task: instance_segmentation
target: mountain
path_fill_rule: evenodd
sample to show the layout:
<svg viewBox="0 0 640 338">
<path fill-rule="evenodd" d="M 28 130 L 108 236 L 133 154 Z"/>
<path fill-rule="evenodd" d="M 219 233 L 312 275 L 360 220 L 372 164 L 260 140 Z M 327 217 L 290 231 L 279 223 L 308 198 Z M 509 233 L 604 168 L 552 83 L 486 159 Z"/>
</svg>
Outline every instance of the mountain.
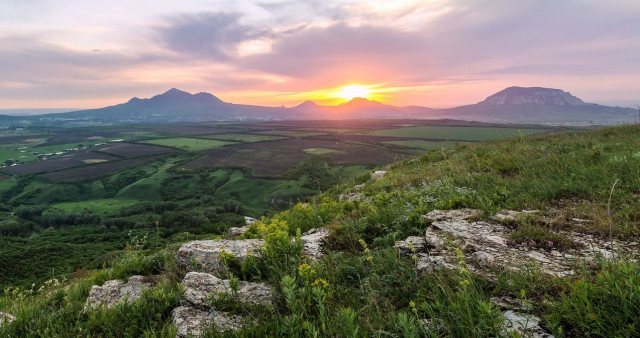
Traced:
<svg viewBox="0 0 640 338">
<path fill-rule="evenodd" d="M 535 87 L 510 87 L 488 97 L 479 103 L 434 111 L 430 114 L 430 118 L 446 118 L 484 122 L 507 123 L 563 124 L 568 125 L 608 124 L 628 123 L 633 122 L 638 112 L 631 108 L 613 107 L 600 105 L 592 103 L 587 103 L 569 93 L 559 89 Z"/>
<path fill-rule="evenodd" d="M 39 115 L 39 122 L 43 123 L 61 121 L 73 122 L 77 124 L 90 123 L 102 123 L 106 124 L 121 123 L 152 123 L 185 122 L 224 121 L 260 120 L 278 119 L 282 108 L 266 107 L 226 103 L 215 96 L 204 92 L 193 94 L 173 88 L 163 93 L 147 99 L 133 98 L 126 103 L 98 109 L 84 110 L 66 113 Z"/>
<path fill-rule="evenodd" d="M 424 118 L 424 113 L 433 109 L 424 107 L 399 107 L 385 104 L 364 98 L 356 97 L 349 101 L 335 106 L 327 106 L 319 105 L 312 101 L 307 101 L 290 109 L 296 112 L 295 115 L 299 117 L 333 119 L 377 118 L 379 119 L 416 118 Z"/>
<path fill-rule="evenodd" d="M 631 108 L 611 107 L 585 102 L 569 93 L 559 89 L 535 87 L 509 87 L 488 97 L 480 103 L 445 109 L 435 109 L 417 106 L 398 107 L 363 98 L 355 98 L 347 102 L 334 106 L 324 106 L 311 101 L 306 101 L 295 107 L 270 107 L 227 103 L 211 94 L 204 92 L 193 94 L 173 88 L 161 94 L 145 99 L 134 97 L 125 103 L 103 108 L 62 113 L 54 113 L 31 116 L 0 116 L 1 126 L 30 124 L 34 125 L 67 126 L 106 125 L 144 123 L 197 122 L 264 120 L 319 119 L 450 119 L 499 123 L 567 124 L 576 125 L 629 123 L 634 121 L 637 111 Z"/>
<path fill-rule="evenodd" d="M 483 101 L 484 103 L 501 105 L 510 104 L 526 104 L 549 105 L 557 105 L 561 106 L 570 105 L 585 105 L 585 102 L 569 93 L 559 89 L 544 88 L 538 87 L 525 88 L 521 87 L 510 87 L 488 97 Z"/>
</svg>

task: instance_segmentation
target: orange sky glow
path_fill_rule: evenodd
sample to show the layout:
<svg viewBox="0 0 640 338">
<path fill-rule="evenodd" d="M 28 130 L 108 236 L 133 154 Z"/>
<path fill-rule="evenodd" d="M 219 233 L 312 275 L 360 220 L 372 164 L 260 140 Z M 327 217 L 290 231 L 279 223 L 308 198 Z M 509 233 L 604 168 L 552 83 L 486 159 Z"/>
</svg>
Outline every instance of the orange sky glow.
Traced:
<svg viewBox="0 0 640 338">
<path fill-rule="evenodd" d="M 295 1 L 277 0 L 185 0 L 179 3 L 167 0 L 113 1 L 103 2 L 38 0 L 40 1 L 0 1 L 0 108 L 96 108 L 125 102 L 132 97 L 149 98 L 173 87 L 193 93 L 207 91 L 227 102 L 274 106 L 295 106 L 309 99 L 323 105 L 338 105 L 358 96 L 397 106 L 415 105 L 438 108 L 475 103 L 508 86 L 538 86 L 564 89 L 589 102 L 634 106 L 640 99 L 640 26 L 640 1 L 622 0 L 615 3 L 523 0 L 519 1 L 393 0 L 382 3 L 359 0 Z"/>
</svg>

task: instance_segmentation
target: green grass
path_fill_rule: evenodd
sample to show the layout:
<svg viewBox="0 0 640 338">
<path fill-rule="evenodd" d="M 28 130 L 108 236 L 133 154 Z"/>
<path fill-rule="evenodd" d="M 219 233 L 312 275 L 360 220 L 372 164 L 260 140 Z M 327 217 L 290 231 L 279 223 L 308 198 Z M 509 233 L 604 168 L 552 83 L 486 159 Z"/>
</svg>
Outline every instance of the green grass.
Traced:
<svg viewBox="0 0 640 338">
<path fill-rule="evenodd" d="M 324 194 L 257 222 L 245 236 L 265 239 L 264 251 L 243 268 L 233 265 L 235 276 L 272 285 L 277 298 L 272 308 L 261 309 L 236 302 L 231 295 L 212 301 L 218 309 L 252 317 L 256 324 L 237 334 L 241 336 L 334 337 L 484 337 L 507 336 L 500 309 L 490 303 L 491 297 L 508 296 L 522 301 L 526 313 L 541 317 L 544 326 L 558 337 L 638 336 L 640 304 L 640 270 L 637 250 L 615 259 L 575 264 L 575 274 L 565 278 L 549 276 L 538 268 L 525 266 L 519 271 L 491 270 L 491 276 L 473 272 L 461 250 L 454 269 L 444 269 L 421 275 L 416 272 L 413 259 L 398 256 L 393 243 L 410 235 L 423 236 L 428 225 L 421 216 L 435 209 L 477 208 L 489 215 L 501 209 L 533 209 L 559 216 L 548 222 L 536 222 L 526 219 L 510 224 L 518 240 L 551 240 L 570 249 L 571 242 L 562 243 L 562 231 L 586 232 L 606 240 L 611 229 L 614 237 L 633 240 L 640 234 L 640 142 L 638 126 L 625 126 L 591 131 L 520 137 L 508 140 L 460 145 L 392 164 L 383 178 L 371 180 L 365 172 L 347 185 L 336 186 Z M 152 231 L 148 239 L 157 241 L 143 252 L 125 250 L 101 269 L 65 273 L 74 280 L 59 286 L 45 285 L 43 292 L 22 289 L 0 294 L 0 311 L 18 315 L 18 321 L 0 328 L 0 336 L 175 336 L 175 328 L 170 325 L 170 313 L 180 302 L 179 282 L 186 272 L 175 267 L 175 248 L 193 236 L 177 232 L 162 242 Z M 170 186 L 176 189 L 196 189 L 187 182 L 216 182 L 217 177 L 226 179 L 211 199 L 227 201 L 246 200 L 249 211 L 280 193 L 303 192 L 310 178 L 330 179 L 334 175 L 358 175 L 365 168 L 329 167 L 321 156 L 312 156 L 291 169 L 283 180 L 255 179 L 238 170 L 184 173 Z M 65 244 L 94 236 L 123 234 L 115 224 L 104 228 L 84 227 L 80 233 L 66 229 L 51 229 L 29 239 L 0 238 L 10 253 L 0 257 L 11 263 L 10 276 L 25 272 L 24 264 L 40 264 L 54 248 L 44 246 L 43 238 L 55 237 L 57 248 L 72 248 Z M 108 310 L 81 311 L 91 286 L 115 278 L 125 278 L 136 273 L 166 280 L 144 294 L 143 300 Z M 299 242 L 291 240 L 294 234 L 321 226 L 329 227 L 330 235 L 325 247 L 327 255 L 314 262 L 302 257 Z M 170 216 L 181 223 L 206 221 L 207 204 L 197 204 L 193 214 L 175 210 L 162 215 L 160 224 L 169 223 Z M 361 201 L 339 200 L 339 195 L 354 191 L 353 185 L 360 183 Z M 565 221 L 574 217 L 590 220 L 586 225 L 575 227 Z M 137 237 L 150 230 L 133 228 Z M 323 177 L 322 167 L 332 175 Z M 119 236 L 112 242 L 123 243 Z M 153 218 L 139 223 L 153 223 Z"/>
<path fill-rule="evenodd" d="M 343 152 L 338 150 L 325 148 L 311 148 L 307 149 L 303 149 L 304 152 L 314 155 L 322 155 L 332 153 L 343 153 Z"/>
<path fill-rule="evenodd" d="M 405 141 L 386 141 L 381 143 L 385 144 L 398 145 L 408 147 L 429 151 L 433 150 L 437 150 L 441 149 L 455 146 L 458 142 L 450 142 L 446 141 L 442 142 L 434 142 L 415 140 L 407 140 Z"/>
<path fill-rule="evenodd" d="M 251 143 L 268 141 L 272 141 L 276 140 L 285 139 L 286 137 L 277 136 L 269 135 L 243 134 L 233 133 L 229 133 L 227 134 L 218 134 L 203 136 L 211 139 L 227 141 L 235 141 L 243 143 Z"/>
<path fill-rule="evenodd" d="M 541 129 L 524 129 L 510 128 L 488 127 L 456 127 L 434 126 L 418 126 L 416 127 L 398 128 L 372 131 L 365 134 L 380 136 L 411 137 L 451 140 L 485 141 L 513 137 L 519 137 L 521 132 L 525 135 L 529 135 L 547 132 L 549 130 Z"/>
<path fill-rule="evenodd" d="M 111 212 L 123 208 L 135 205 L 135 204 L 140 203 L 140 200 L 133 200 L 114 198 L 107 199 L 102 199 L 73 202 L 69 202 L 53 204 L 52 207 L 58 209 L 66 211 L 76 211 L 89 210 L 95 213 L 102 214 Z"/>
<path fill-rule="evenodd" d="M 322 135 L 326 135 L 328 133 L 326 132 L 307 131 L 293 130 L 270 130 L 268 131 L 264 131 L 254 132 L 257 134 L 264 134 L 281 136 L 288 137 L 294 137 L 298 138 L 302 137 L 306 137 Z"/>
<path fill-rule="evenodd" d="M 179 138 L 175 138 L 157 139 L 151 140 L 141 141 L 141 143 L 165 146 L 172 147 L 188 151 L 198 151 L 217 148 L 229 145 L 235 144 L 235 142 L 224 141 L 204 139 L 194 138 L 181 137 Z"/>
</svg>

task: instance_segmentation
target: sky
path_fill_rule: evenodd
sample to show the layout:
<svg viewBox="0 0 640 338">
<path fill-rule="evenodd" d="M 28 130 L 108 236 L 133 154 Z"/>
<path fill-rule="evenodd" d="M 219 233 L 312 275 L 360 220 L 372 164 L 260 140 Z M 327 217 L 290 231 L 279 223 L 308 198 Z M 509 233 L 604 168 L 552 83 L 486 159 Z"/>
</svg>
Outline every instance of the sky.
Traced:
<svg viewBox="0 0 640 338">
<path fill-rule="evenodd" d="M 277 106 L 293 106 L 309 99 L 322 104 L 337 104 L 345 101 L 343 86 L 358 85 L 366 88 L 368 98 L 395 105 L 418 105 L 430 107 L 446 107 L 475 103 L 508 86 L 538 86 L 564 89 L 588 102 L 628 106 L 640 105 L 640 1 L 634 0 L 408 0 L 404 1 L 316 0 L 299 1 L 285 0 L 109 0 L 0 0 L 0 109 L 25 108 L 95 108 L 125 102 L 132 97 L 150 97 L 174 87 L 191 92 L 209 92 L 228 102 Z"/>
</svg>

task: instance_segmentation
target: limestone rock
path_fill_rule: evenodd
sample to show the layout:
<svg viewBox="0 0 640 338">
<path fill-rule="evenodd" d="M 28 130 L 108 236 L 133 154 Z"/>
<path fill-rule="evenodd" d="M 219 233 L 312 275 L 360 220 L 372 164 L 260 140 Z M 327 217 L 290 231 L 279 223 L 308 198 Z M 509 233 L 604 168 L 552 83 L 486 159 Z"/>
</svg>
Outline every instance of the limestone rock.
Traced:
<svg viewBox="0 0 640 338">
<path fill-rule="evenodd" d="M 387 174 L 387 171 L 379 170 L 378 170 L 371 173 L 370 178 L 373 179 L 379 179 L 383 177 Z"/>
<path fill-rule="evenodd" d="M 416 263 L 416 270 L 420 273 L 424 274 L 433 272 L 443 268 L 452 269 L 456 267 L 453 264 L 449 263 L 447 259 L 444 256 L 436 255 L 431 256 L 422 254 L 423 255 L 418 255 Z"/>
<path fill-rule="evenodd" d="M 560 277 L 573 275 L 574 260 L 592 261 L 598 257 L 615 257 L 619 254 L 632 252 L 634 247 L 619 240 L 608 241 L 599 239 L 592 235 L 573 232 L 565 232 L 561 234 L 571 241 L 578 244 L 579 248 L 566 249 L 562 252 L 555 250 L 553 242 L 543 247 L 536 245 L 533 239 L 522 245 L 514 245 L 507 239 L 514 230 L 502 224 L 503 221 L 535 213 L 538 211 L 502 211 L 490 221 L 481 221 L 482 214 L 481 210 L 465 209 L 458 210 L 435 210 L 422 217 L 432 224 L 425 232 L 426 249 L 424 255 L 419 255 L 417 264 L 428 270 L 434 267 L 434 262 L 455 266 L 458 259 L 452 249 L 454 247 L 461 249 L 464 253 L 466 262 L 473 263 L 468 269 L 485 269 L 488 274 L 491 267 L 500 267 L 511 270 L 518 270 L 530 264 L 538 265 L 544 272 Z"/>
<path fill-rule="evenodd" d="M 246 226 L 238 227 L 232 227 L 227 230 L 227 236 L 229 239 L 233 239 L 241 236 L 249 230 L 250 226 L 251 225 L 244 225 Z"/>
<path fill-rule="evenodd" d="M 506 327 L 506 332 L 507 336 L 511 332 L 518 333 L 521 337 L 544 338 L 552 338 L 554 336 L 546 332 L 540 325 L 540 318 L 532 315 L 527 315 L 509 310 L 502 313 Z"/>
<path fill-rule="evenodd" d="M 339 201 L 347 201 L 351 202 L 359 200 L 361 200 L 365 197 L 360 193 L 356 192 L 353 192 L 349 193 L 341 194 L 339 197 Z"/>
<path fill-rule="evenodd" d="M 424 237 L 413 236 L 409 236 L 406 240 L 402 241 L 398 241 L 394 246 L 399 254 L 409 255 L 410 256 L 413 254 L 423 252 L 427 250 L 427 244 Z"/>
<path fill-rule="evenodd" d="M 329 229 L 322 227 L 318 228 L 312 229 L 302 234 L 300 238 L 303 246 L 302 251 L 303 255 L 307 256 L 312 260 L 316 260 L 325 254 L 323 247 L 324 241 L 329 235 Z"/>
<path fill-rule="evenodd" d="M 245 239 L 243 240 L 204 240 L 188 242 L 181 246 L 177 253 L 176 259 L 179 265 L 189 270 L 199 269 L 201 271 L 212 273 L 216 273 L 223 272 L 224 266 L 220 256 L 223 251 L 234 256 L 241 265 L 250 256 L 259 256 L 259 250 L 263 247 L 264 241 L 260 239 Z"/>
<path fill-rule="evenodd" d="M 506 210 L 502 210 L 492 217 L 495 220 L 500 221 L 504 221 L 517 220 L 525 217 L 528 215 L 533 215 L 539 212 L 536 210 L 524 210 L 520 211 Z"/>
<path fill-rule="evenodd" d="M 123 302 L 126 301 L 131 302 L 137 300 L 141 297 L 144 290 L 152 285 L 145 276 L 135 275 L 130 277 L 126 283 L 119 280 L 110 280 L 106 282 L 101 286 L 93 285 L 85 305 L 85 309 L 90 308 L 98 307 L 104 304 L 108 308 Z"/>
<path fill-rule="evenodd" d="M 241 227 L 232 227 L 228 229 L 227 233 L 227 237 L 231 239 L 236 238 L 241 236 L 249 230 L 250 226 L 254 223 L 258 221 L 257 219 L 247 216 L 244 216 L 245 221 L 245 225 Z"/>
<path fill-rule="evenodd" d="M 177 326 L 177 332 L 176 337 L 182 338 L 191 337 L 201 337 L 205 330 L 214 323 L 218 331 L 222 332 L 227 331 L 238 331 L 242 326 L 244 319 L 239 316 L 230 316 L 224 313 L 215 311 L 209 312 L 200 310 L 194 307 L 182 306 L 173 310 L 172 315 L 172 323 Z"/>
<path fill-rule="evenodd" d="M 495 306 L 503 310 L 525 311 L 528 309 L 522 301 L 515 298 L 503 296 L 504 297 L 491 297 L 490 302 Z"/>
<path fill-rule="evenodd" d="M 207 273 L 189 272 L 182 281 L 184 288 L 184 297 L 190 304 L 201 306 L 206 305 L 206 299 L 210 296 L 216 293 L 231 293 L 230 281 L 221 279 Z M 237 294 L 240 301 L 267 306 L 271 306 L 273 301 L 273 294 L 270 286 L 263 283 L 253 283 L 245 281 L 238 281 L 238 290 Z"/>
<path fill-rule="evenodd" d="M 0 326 L 4 325 L 5 324 L 9 324 L 13 322 L 16 318 L 12 315 L 2 312 L 0 312 Z"/>
</svg>

